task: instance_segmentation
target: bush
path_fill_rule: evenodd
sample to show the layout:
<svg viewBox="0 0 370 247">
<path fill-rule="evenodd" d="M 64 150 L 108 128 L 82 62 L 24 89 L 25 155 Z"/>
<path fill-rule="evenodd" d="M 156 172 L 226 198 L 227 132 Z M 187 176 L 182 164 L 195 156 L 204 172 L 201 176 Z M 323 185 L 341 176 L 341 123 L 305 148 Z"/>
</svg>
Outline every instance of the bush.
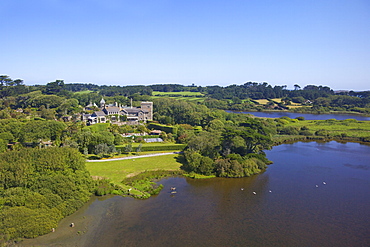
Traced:
<svg viewBox="0 0 370 247">
<path fill-rule="evenodd" d="M 279 130 L 279 134 L 282 135 L 298 135 L 299 133 L 297 128 L 290 126 L 286 126 L 288 127 L 284 127 Z"/>
</svg>

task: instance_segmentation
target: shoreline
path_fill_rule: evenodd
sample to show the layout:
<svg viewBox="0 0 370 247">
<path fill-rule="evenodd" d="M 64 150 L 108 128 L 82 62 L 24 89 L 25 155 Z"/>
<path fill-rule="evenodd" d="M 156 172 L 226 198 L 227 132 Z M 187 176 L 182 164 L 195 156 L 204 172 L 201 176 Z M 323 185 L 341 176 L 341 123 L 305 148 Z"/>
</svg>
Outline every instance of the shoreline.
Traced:
<svg viewBox="0 0 370 247">
<path fill-rule="evenodd" d="M 104 212 L 101 209 L 99 214 L 99 210 L 93 210 L 97 212 L 89 212 L 89 208 L 91 204 L 97 200 L 104 200 L 112 197 L 115 195 L 110 195 L 108 196 L 98 197 L 93 195 L 88 202 L 84 204 L 84 206 L 77 210 L 75 213 L 64 218 L 58 223 L 58 227 L 55 229 L 55 232 L 51 232 L 45 235 L 40 236 L 33 239 L 24 239 L 20 242 L 9 246 L 24 247 L 40 246 L 41 247 L 54 247 L 71 246 L 82 247 L 87 245 L 87 240 L 93 238 L 100 225 L 101 214 Z M 69 226 L 72 223 L 74 223 L 74 227 Z"/>
</svg>

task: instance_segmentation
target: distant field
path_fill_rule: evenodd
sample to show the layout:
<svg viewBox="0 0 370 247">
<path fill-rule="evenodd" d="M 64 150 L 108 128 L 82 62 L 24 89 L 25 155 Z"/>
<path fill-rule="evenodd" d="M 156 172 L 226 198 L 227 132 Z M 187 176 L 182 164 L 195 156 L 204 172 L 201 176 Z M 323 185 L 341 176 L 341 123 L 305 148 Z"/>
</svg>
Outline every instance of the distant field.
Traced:
<svg viewBox="0 0 370 247">
<path fill-rule="evenodd" d="M 165 92 L 153 91 L 152 94 L 154 96 L 166 96 L 170 95 L 187 96 L 203 96 L 205 95 L 200 92 L 191 92 L 187 91 L 181 92 Z"/>
<path fill-rule="evenodd" d="M 165 92 L 153 91 L 151 98 L 152 99 L 167 97 L 181 100 L 195 102 L 203 102 L 205 99 L 205 95 L 199 92 Z"/>
<path fill-rule="evenodd" d="M 285 105 L 291 109 L 296 108 L 302 107 L 302 105 L 300 104 L 291 102 L 291 104 L 289 105 Z M 262 105 L 265 105 L 270 101 L 266 99 L 260 99 L 258 100 L 253 100 L 255 101 Z M 270 99 L 275 102 L 279 103 L 283 102 L 281 100 L 281 98 L 273 98 L 275 99 Z"/>
<path fill-rule="evenodd" d="M 297 108 L 304 107 L 302 105 L 295 103 L 290 104 L 292 105 L 288 105 L 286 106 L 290 108 L 289 109 Z M 311 106 L 304 106 L 307 107 L 313 107 Z"/>
<path fill-rule="evenodd" d="M 169 155 L 159 156 L 153 157 L 141 158 L 135 159 L 134 155 L 132 159 L 124 160 L 101 162 L 87 162 L 86 166 L 91 175 L 100 177 L 109 178 L 113 183 L 122 185 L 121 181 L 126 177 L 135 175 L 145 171 L 156 170 L 179 170 L 182 164 L 176 161 L 177 154 L 173 154 Z"/>
<path fill-rule="evenodd" d="M 93 92 L 92 90 L 87 90 L 83 91 L 75 92 L 75 94 L 87 94 Z"/>
<path fill-rule="evenodd" d="M 253 100 L 255 101 L 262 105 L 264 105 L 268 103 L 269 101 L 266 99 L 261 99 L 257 100 Z"/>
<path fill-rule="evenodd" d="M 281 98 L 275 98 L 273 99 L 272 100 L 279 103 L 281 102 Z"/>
</svg>

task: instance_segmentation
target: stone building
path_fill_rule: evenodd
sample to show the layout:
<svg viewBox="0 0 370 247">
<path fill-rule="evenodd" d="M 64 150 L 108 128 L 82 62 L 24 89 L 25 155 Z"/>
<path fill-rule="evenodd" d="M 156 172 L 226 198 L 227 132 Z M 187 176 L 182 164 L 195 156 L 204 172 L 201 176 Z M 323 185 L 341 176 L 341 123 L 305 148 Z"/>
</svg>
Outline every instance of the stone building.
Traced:
<svg viewBox="0 0 370 247">
<path fill-rule="evenodd" d="M 122 106 L 116 103 L 114 104 L 107 105 L 103 97 L 100 103 L 100 111 L 96 111 L 92 114 L 86 114 L 82 116 L 82 121 L 86 121 L 88 124 L 103 123 L 109 122 L 114 123 L 139 124 L 137 123 L 141 122 L 153 121 L 153 102 L 141 102 L 141 107 L 132 107 Z"/>
</svg>

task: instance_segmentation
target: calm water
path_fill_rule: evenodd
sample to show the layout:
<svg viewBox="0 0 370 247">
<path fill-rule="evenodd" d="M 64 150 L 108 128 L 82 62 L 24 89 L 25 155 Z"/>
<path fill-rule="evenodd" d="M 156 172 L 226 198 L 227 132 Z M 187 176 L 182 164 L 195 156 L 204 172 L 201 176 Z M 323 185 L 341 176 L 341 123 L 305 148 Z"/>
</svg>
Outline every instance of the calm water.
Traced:
<svg viewBox="0 0 370 247">
<path fill-rule="evenodd" d="M 370 121 L 370 117 L 367 117 L 353 114 L 312 114 L 304 113 L 282 112 L 236 112 L 238 113 L 251 114 L 258 117 L 277 118 L 278 118 L 286 116 L 293 119 L 297 117 L 303 116 L 306 120 L 322 120 L 333 119 L 340 120 L 351 119 L 355 119 L 361 121 Z M 226 111 L 229 112 L 234 112 L 232 111 Z"/>
<path fill-rule="evenodd" d="M 336 142 L 324 143 L 311 142 L 307 143 L 300 142 L 292 144 L 284 144 L 267 151 L 268 158 L 275 162 L 262 174 L 248 178 L 234 179 L 217 179 L 197 180 L 182 178 L 171 178 L 163 180 L 164 189 L 158 196 L 145 200 L 138 200 L 116 196 L 103 201 L 96 200 L 84 210 L 83 215 L 88 218 L 94 216 L 91 225 L 98 225 L 87 232 L 87 240 L 82 246 L 250 246 L 370 246 L 370 147 L 356 143 L 341 144 Z M 170 186 L 177 186 L 177 194 L 171 197 Z"/>
</svg>

